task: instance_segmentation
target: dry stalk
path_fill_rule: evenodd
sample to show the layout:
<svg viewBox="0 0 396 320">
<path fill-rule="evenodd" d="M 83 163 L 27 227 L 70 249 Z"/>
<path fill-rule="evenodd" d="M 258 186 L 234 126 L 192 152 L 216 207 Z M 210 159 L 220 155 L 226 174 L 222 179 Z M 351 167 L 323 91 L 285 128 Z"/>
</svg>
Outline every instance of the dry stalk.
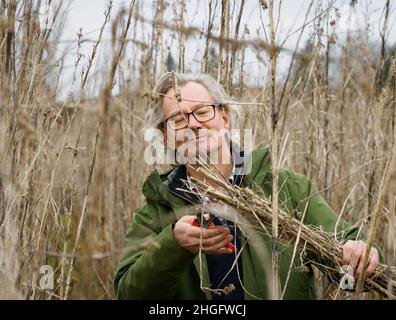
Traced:
<svg viewBox="0 0 396 320">
<path fill-rule="evenodd" d="M 185 36 L 183 32 L 179 32 L 178 34 L 179 50 L 179 56 L 178 71 L 182 73 L 185 72 L 185 68 L 184 64 L 185 58 Z M 182 0 L 180 2 L 180 9 L 178 23 L 181 31 L 183 29 L 184 23 L 184 18 L 186 7 L 185 2 L 186 1 Z"/>
<path fill-rule="evenodd" d="M 76 258 L 76 254 L 79 246 L 79 242 L 82 230 L 83 223 L 87 210 L 88 199 L 90 187 L 92 181 L 93 171 L 95 166 L 97 150 L 97 146 L 99 137 L 100 124 L 99 123 L 97 130 L 92 160 L 89 168 L 89 172 L 84 198 L 81 215 L 80 218 L 77 230 L 77 232 L 72 252 L 69 264 L 69 268 L 66 281 L 66 285 L 64 295 L 62 299 L 67 300 L 70 289 L 71 289 L 72 275 L 74 268 L 74 263 Z"/>
<path fill-rule="evenodd" d="M 215 19 L 214 18 L 216 12 L 218 1 L 210 0 L 208 9 L 209 11 L 208 20 L 207 31 L 208 37 L 206 37 L 205 46 L 205 53 L 204 51 L 202 70 L 203 72 L 208 73 L 209 71 L 209 63 L 208 63 L 210 44 L 210 40 L 212 35 L 212 31 Z"/>
<path fill-rule="evenodd" d="M 227 91 L 229 89 L 227 79 L 229 64 L 229 52 L 230 44 L 227 42 L 220 42 L 219 53 L 218 81 L 224 84 Z M 229 28 L 230 20 L 229 16 L 230 12 L 230 4 L 228 0 L 222 0 L 221 15 L 221 34 L 220 36 L 222 39 L 229 38 Z"/>
<path fill-rule="evenodd" d="M 280 282 L 279 277 L 278 254 L 277 248 L 278 244 L 278 171 L 279 167 L 278 150 L 279 135 L 278 120 L 279 111 L 276 101 L 276 72 L 278 51 L 276 48 L 276 43 L 275 36 L 276 28 L 274 20 L 274 2 L 271 0 L 267 3 L 269 4 L 270 34 L 270 46 L 269 57 L 271 64 L 271 120 L 272 136 L 271 153 L 272 169 L 273 167 L 272 176 L 272 194 L 271 196 L 272 206 L 272 277 L 273 287 L 272 296 L 274 300 L 279 300 L 280 296 Z"/>
<path fill-rule="evenodd" d="M 234 88 L 232 84 L 233 83 L 234 67 L 236 56 L 237 50 L 236 48 L 232 48 L 229 73 L 228 84 L 227 88 L 228 87 L 232 95 Z M 245 3 L 245 0 L 242 0 L 239 9 L 236 26 L 235 28 L 234 39 L 238 39 L 239 32 L 241 20 Z"/>
<path fill-rule="evenodd" d="M 97 52 L 99 45 L 101 42 L 103 34 L 103 32 L 107 23 L 110 19 L 110 15 L 113 4 L 113 0 L 109 0 L 106 12 L 104 13 L 105 18 L 100 30 L 98 37 L 93 46 L 90 58 L 89 59 L 88 65 L 84 75 L 84 77 L 81 83 L 80 88 L 80 99 L 84 99 L 85 91 L 84 93 L 86 83 Z"/>
</svg>

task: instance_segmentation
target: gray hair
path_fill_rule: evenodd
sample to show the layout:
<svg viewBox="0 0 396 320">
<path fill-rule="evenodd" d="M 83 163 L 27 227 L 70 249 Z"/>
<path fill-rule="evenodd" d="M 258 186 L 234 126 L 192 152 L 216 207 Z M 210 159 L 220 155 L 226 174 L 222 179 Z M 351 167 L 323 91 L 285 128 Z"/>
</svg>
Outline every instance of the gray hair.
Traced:
<svg viewBox="0 0 396 320">
<path fill-rule="evenodd" d="M 152 96 L 153 100 L 148 109 L 145 116 L 146 123 L 145 128 L 153 128 L 151 127 L 159 128 L 163 120 L 163 111 L 162 106 L 163 98 L 170 89 L 175 87 L 175 77 L 178 86 L 182 86 L 189 82 L 195 82 L 204 86 L 209 92 L 215 102 L 221 104 L 226 113 L 232 118 L 233 116 L 233 108 L 231 104 L 231 98 L 225 91 L 221 85 L 214 78 L 208 74 L 194 74 L 190 73 L 186 74 L 169 72 L 165 72 L 160 78 L 155 86 Z"/>
</svg>

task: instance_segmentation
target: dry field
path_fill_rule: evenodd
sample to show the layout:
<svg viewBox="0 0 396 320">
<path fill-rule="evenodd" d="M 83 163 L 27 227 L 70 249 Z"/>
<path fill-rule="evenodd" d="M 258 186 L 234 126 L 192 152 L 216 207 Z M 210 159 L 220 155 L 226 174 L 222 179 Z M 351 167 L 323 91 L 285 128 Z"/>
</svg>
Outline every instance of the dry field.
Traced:
<svg viewBox="0 0 396 320">
<path fill-rule="evenodd" d="M 127 7 L 115 10 L 110 0 L 102 22 L 98 22 L 98 37 L 93 39 L 81 32 L 67 49 L 60 39 L 69 7 L 66 1 L 0 0 L 0 299 L 114 299 L 112 283 L 116 265 L 133 212 L 143 201 L 140 189 L 145 177 L 154 168 L 144 163 L 145 142 L 143 138 L 144 114 L 152 96 L 153 85 L 160 74 L 173 66 L 179 72 L 204 71 L 218 78 L 235 100 L 252 104 L 234 104 L 239 111 L 236 126 L 254 129 L 254 147 L 271 145 L 276 162 L 309 176 L 334 209 L 350 222 L 362 225 L 363 230 L 373 235 L 385 254 L 387 264 L 395 265 L 395 219 L 396 169 L 393 161 L 396 132 L 396 51 L 393 43 L 387 41 L 395 20 L 396 2 L 383 0 L 377 32 L 372 23 L 366 1 L 306 1 L 306 12 L 301 13 L 303 24 L 296 24 L 290 31 L 295 39 L 291 42 L 277 34 L 278 27 L 286 17 L 283 13 L 289 1 L 206 0 L 200 2 L 206 13 L 191 25 L 186 17 L 186 10 L 195 10 L 195 1 L 152 0 L 150 15 L 145 10 L 148 1 L 136 0 L 126 1 Z M 334 288 L 318 273 L 317 296 L 321 299 L 334 299 Z M 45 264 L 54 269 L 54 288 L 43 292 L 41 284 Z M 246 26 L 248 5 L 255 6 L 260 18 L 258 30 L 251 30 Z M 366 19 L 358 33 L 349 24 L 339 31 L 339 20 L 350 21 L 357 15 Z M 266 72 L 260 78 L 252 79 L 249 67 L 252 62 Z M 66 66 L 62 49 L 74 56 L 73 65 Z M 65 72 L 72 74 L 71 82 L 62 81 Z M 89 54 L 83 55 L 80 50 L 88 42 Z M 365 299 L 380 299 L 378 295 L 367 293 Z M 171 45 L 173 59 L 167 56 Z M 345 293 L 336 298 L 350 298 Z"/>
</svg>

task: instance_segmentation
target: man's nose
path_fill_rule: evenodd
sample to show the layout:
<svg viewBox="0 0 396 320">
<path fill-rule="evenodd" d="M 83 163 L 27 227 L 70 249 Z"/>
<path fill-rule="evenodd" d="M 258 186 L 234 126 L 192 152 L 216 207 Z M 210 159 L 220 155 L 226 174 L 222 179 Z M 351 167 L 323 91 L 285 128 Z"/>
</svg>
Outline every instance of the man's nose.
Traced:
<svg viewBox="0 0 396 320">
<path fill-rule="evenodd" d="M 188 123 L 188 127 L 191 129 L 197 129 L 202 128 L 202 124 L 198 121 L 196 119 L 193 115 L 194 114 L 188 114 L 188 120 L 187 118 Z"/>
</svg>

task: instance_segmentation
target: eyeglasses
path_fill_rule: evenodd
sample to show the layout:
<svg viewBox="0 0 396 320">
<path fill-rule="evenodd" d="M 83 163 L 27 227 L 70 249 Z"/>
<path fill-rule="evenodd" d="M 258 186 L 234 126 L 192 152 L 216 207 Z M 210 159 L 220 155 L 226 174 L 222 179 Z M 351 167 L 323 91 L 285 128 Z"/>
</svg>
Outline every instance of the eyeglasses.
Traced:
<svg viewBox="0 0 396 320">
<path fill-rule="evenodd" d="M 162 122 L 163 126 L 168 127 L 175 130 L 179 130 L 188 127 L 190 113 L 199 123 L 204 123 L 211 120 L 215 118 L 216 112 L 215 113 L 216 107 L 222 108 L 222 104 L 217 104 L 215 105 L 206 105 L 200 106 L 192 112 L 186 113 L 179 113 L 171 116 L 167 118 Z"/>
</svg>

